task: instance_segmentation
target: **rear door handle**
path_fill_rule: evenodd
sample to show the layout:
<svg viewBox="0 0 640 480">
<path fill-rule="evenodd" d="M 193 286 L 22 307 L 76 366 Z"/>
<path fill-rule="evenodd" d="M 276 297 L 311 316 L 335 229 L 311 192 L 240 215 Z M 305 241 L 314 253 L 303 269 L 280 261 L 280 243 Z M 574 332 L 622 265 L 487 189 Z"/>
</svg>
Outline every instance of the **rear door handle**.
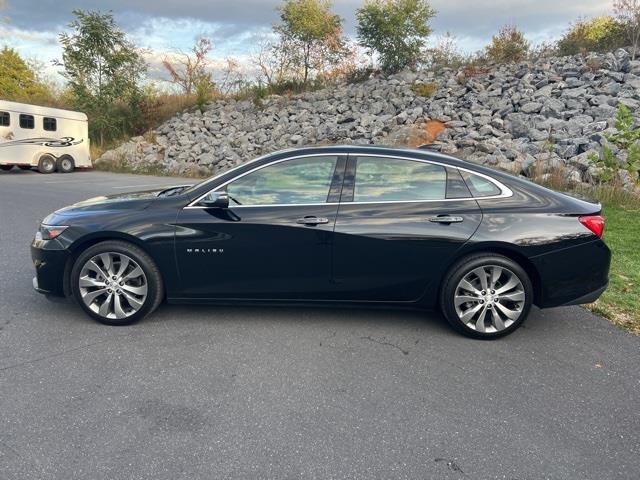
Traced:
<svg viewBox="0 0 640 480">
<path fill-rule="evenodd" d="M 296 222 L 297 224 L 308 225 L 328 224 L 329 222 L 329 218 L 310 216 L 305 216 L 305 217 L 297 219 Z"/>
<path fill-rule="evenodd" d="M 437 216 L 431 217 L 428 219 L 430 222 L 437 223 L 449 224 L 454 223 L 460 223 L 464 221 L 463 217 L 457 216 L 443 215 L 439 215 Z"/>
</svg>

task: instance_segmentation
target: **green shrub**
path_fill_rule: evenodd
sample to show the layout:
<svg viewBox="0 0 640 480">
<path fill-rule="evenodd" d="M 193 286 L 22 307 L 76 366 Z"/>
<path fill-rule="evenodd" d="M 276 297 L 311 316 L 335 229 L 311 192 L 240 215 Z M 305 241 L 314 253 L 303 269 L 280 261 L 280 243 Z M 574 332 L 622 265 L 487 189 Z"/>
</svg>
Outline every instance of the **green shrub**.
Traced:
<svg viewBox="0 0 640 480">
<path fill-rule="evenodd" d="M 558 42 L 557 47 L 559 55 L 573 55 L 590 51 L 599 52 L 610 51 L 625 45 L 625 38 L 623 25 L 617 20 L 609 16 L 602 16 L 587 20 L 580 20 L 574 23 Z"/>
<path fill-rule="evenodd" d="M 212 92 L 215 86 L 211 79 L 210 75 L 205 75 L 198 79 L 195 86 L 196 88 L 196 104 L 199 110 L 204 113 L 206 105 L 211 99 Z"/>
<path fill-rule="evenodd" d="M 486 47 L 486 54 L 489 59 L 497 63 L 505 63 L 518 62 L 525 59 L 529 50 L 530 44 L 525 38 L 523 33 L 514 26 L 506 25 L 499 30 L 498 34 L 493 36 L 490 45 Z"/>
<path fill-rule="evenodd" d="M 616 116 L 616 133 L 605 133 L 605 138 L 621 152 L 625 154 L 625 159 L 623 164 L 619 161 L 612 148 L 604 144 L 600 155 L 593 154 L 589 156 L 589 160 L 600 170 L 600 183 L 610 183 L 616 181 L 618 176 L 618 171 L 622 168 L 628 171 L 636 181 L 640 168 L 640 128 L 633 128 L 634 123 L 634 119 L 630 109 L 625 104 L 619 104 Z"/>
<path fill-rule="evenodd" d="M 370 52 L 378 54 L 379 59 L 382 70 L 388 73 L 394 73 L 407 67 L 415 67 L 419 60 L 427 39 L 431 32 L 429 21 L 434 17 L 436 13 L 427 0 L 368 0 L 356 11 L 358 40 L 360 44 Z"/>
<path fill-rule="evenodd" d="M 424 83 L 414 82 L 411 86 L 411 90 L 417 95 L 423 97 L 430 97 L 434 95 L 437 90 L 437 83 Z"/>
</svg>

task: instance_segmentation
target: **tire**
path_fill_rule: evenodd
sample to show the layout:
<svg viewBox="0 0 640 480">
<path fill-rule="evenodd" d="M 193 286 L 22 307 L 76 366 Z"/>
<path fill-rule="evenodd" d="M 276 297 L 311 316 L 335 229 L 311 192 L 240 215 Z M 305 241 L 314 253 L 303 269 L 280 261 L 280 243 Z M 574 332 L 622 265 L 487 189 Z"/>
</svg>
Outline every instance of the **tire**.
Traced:
<svg viewBox="0 0 640 480">
<path fill-rule="evenodd" d="M 68 155 L 63 155 L 57 159 L 57 171 L 61 173 L 72 173 L 75 169 L 75 162 L 72 156 Z"/>
<path fill-rule="evenodd" d="M 13 167 L 13 165 L 0 165 L 0 170 L 5 171 L 10 171 Z"/>
<path fill-rule="evenodd" d="M 453 328 L 467 336 L 480 339 L 494 339 L 510 334 L 520 327 L 527 317 L 531 307 L 533 298 L 533 288 L 530 278 L 522 267 L 512 260 L 502 255 L 485 253 L 467 256 L 455 263 L 445 276 L 440 293 L 440 305 L 442 313 Z M 486 284 L 482 283 L 481 278 L 483 271 Z"/>
<path fill-rule="evenodd" d="M 40 157 L 38 164 L 38 171 L 43 174 L 49 174 L 55 172 L 56 168 L 56 160 L 51 154 L 45 154 Z"/>
<path fill-rule="evenodd" d="M 99 322 L 109 325 L 120 326 L 132 324 L 152 313 L 160 304 L 164 296 L 164 290 L 161 275 L 156 265 L 149 255 L 137 246 L 123 241 L 105 241 L 89 247 L 77 257 L 73 266 L 70 279 L 73 296 L 87 314 Z M 127 264 L 122 271 L 123 264 Z"/>
</svg>

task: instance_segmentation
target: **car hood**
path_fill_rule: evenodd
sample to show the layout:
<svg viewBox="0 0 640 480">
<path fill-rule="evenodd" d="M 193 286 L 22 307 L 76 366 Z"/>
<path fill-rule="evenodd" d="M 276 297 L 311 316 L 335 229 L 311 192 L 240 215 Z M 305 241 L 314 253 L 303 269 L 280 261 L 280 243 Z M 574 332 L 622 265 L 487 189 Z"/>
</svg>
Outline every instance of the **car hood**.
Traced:
<svg viewBox="0 0 640 480">
<path fill-rule="evenodd" d="M 55 215 L 63 216 L 80 214 L 86 212 L 108 211 L 112 210 L 131 209 L 143 209 L 149 206 L 149 204 L 158 198 L 159 194 L 168 189 L 158 189 L 134 192 L 110 195 L 94 197 L 68 206 L 56 211 Z"/>
</svg>

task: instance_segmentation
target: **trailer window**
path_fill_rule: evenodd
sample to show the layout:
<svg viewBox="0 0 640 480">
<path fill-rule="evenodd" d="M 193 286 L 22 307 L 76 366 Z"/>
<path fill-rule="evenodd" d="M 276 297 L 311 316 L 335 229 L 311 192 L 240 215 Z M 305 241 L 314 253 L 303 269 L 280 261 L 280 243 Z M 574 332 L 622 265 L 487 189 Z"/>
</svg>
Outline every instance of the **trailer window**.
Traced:
<svg viewBox="0 0 640 480">
<path fill-rule="evenodd" d="M 45 131 L 56 131 L 57 129 L 57 122 L 55 118 L 45 117 L 43 119 L 43 127 Z"/>
<path fill-rule="evenodd" d="M 10 113 L 8 112 L 0 112 L 0 126 L 10 126 Z"/>
<path fill-rule="evenodd" d="M 19 120 L 20 128 L 27 129 L 34 129 L 35 127 L 34 117 L 31 115 L 20 114 Z"/>
</svg>

